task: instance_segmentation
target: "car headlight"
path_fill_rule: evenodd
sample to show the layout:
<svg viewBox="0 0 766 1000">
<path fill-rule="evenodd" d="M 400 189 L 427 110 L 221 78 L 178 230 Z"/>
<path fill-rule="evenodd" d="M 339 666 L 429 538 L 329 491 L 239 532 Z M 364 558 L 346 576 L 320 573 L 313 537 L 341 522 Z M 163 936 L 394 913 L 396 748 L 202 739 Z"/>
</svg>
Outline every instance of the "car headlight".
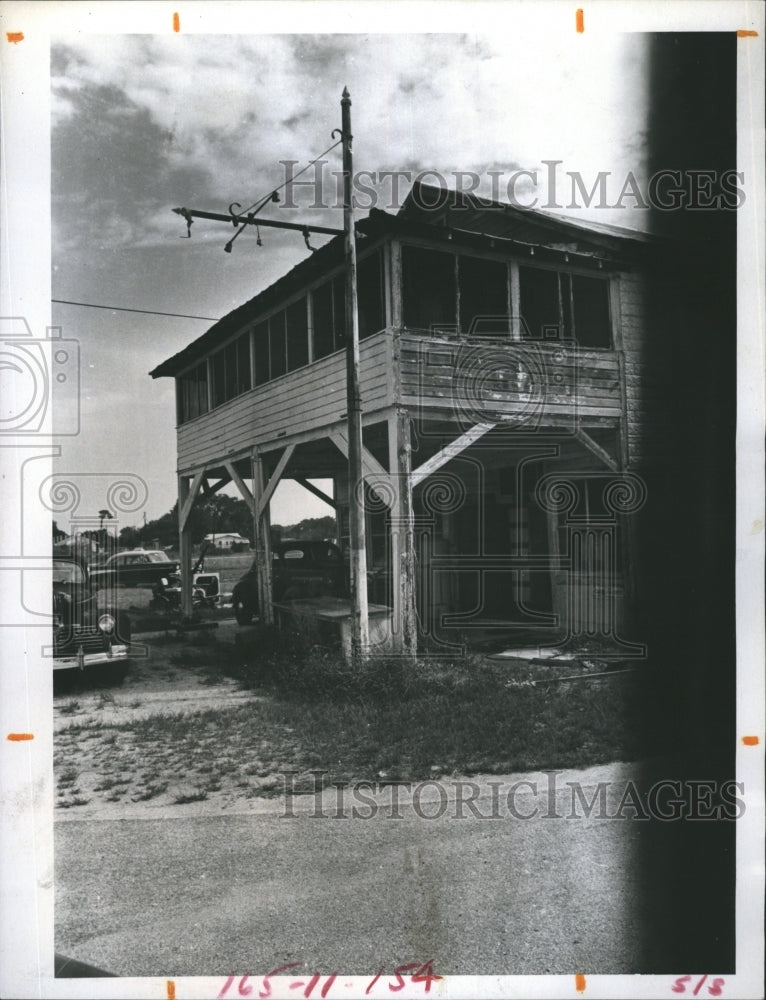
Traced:
<svg viewBox="0 0 766 1000">
<path fill-rule="evenodd" d="M 100 630 L 106 633 L 112 633 L 115 629 L 115 618 L 110 614 L 102 614 L 98 620 L 98 626 Z"/>
</svg>

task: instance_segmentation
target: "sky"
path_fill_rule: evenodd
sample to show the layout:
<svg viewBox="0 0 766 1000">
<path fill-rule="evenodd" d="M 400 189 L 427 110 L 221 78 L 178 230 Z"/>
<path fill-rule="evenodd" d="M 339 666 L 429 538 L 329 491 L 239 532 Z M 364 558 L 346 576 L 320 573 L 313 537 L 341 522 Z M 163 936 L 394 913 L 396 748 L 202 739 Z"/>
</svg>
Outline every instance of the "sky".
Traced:
<svg viewBox="0 0 766 1000">
<path fill-rule="evenodd" d="M 281 160 L 297 160 L 296 172 L 332 144 L 331 131 L 340 126 L 340 95 L 345 84 L 352 95 L 355 170 L 436 170 L 454 187 L 454 171 L 475 171 L 483 180 L 478 193 L 489 194 L 489 171 L 533 170 L 541 183 L 536 192 L 527 177 L 516 189 L 520 198 L 545 197 L 546 160 L 561 160 L 559 171 L 579 171 L 590 187 L 599 171 L 643 177 L 646 166 L 646 50 L 641 35 L 580 36 L 494 30 L 476 23 L 477 34 L 61 35 L 51 38 L 52 292 L 54 299 L 211 318 L 207 321 L 53 304 L 53 322 L 80 345 L 80 434 L 66 440 L 56 472 L 139 475 L 147 484 L 147 501 L 126 523 L 164 514 L 176 500 L 173 380 L 152 380 L 147 373 L 208 329 L 219 318 L 272 283 L 308 254 L 300 234 L 262 229 L 260 248 L 250 230 L 238 239 L 231 254 L 222 251 L 233 230 L 226 224 L 196 221 L 187 240 L 185 223 L 170 210 L 177 206 L 223 212 L 234 201 L 246 208 L 286 179 Z M 329 512 L 297 485 L 279 490 L 272 507 L 272 521 L 283 524 Z M 313 189 L 295 189 L 296 210 L 270 205 L 263 215 L 342 227 L 341 208 L 313 209 Z M 641 213 L 631 212 L 629 201 L 624 209 L 579 208 L 568 215 L 642 228 Z M 105 507 L 96 475 L 82 506 Z M 325 178 L 335 195 L 330 171 L 340 169 L 340 149 L 328 153 Z M 392 208 L 390 180 L 379 184 L 379 207 Z M 403 182 L 399 202 L 411 186 Z"/>
</svg>

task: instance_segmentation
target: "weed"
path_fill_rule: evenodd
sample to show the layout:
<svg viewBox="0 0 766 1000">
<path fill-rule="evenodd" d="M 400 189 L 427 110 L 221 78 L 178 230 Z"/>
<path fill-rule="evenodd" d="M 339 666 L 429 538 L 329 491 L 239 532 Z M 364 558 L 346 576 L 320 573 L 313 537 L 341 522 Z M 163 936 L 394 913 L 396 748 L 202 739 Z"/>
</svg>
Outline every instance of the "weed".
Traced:
<svg viewBox="0 0 766 1000">
<path fill-rule="evenodd" d="M 204 789 L 198 789 L 194 791 L 178 793 L 174 798 L 174 804 L 186 804 L 206 800 L 208 796 L 208 792 Z"/>
<path fill-rule="evenodd" d="M 133 796 L 132 801 L 145 801 L 150 799 L 165 792 L 168 786 L 168 782 L 156 782 L 147 785 L 144 790 Z"/>
<path fill-rule="evenodd" d="M 74 699 L 59 706 L 59 712 L 61 715 L 68 716 L 73 715 L 81 709 L 81 704 L 78 700 Z"/>
<path fill-rule="evenodd" d="M 105 776 L 98 784 L 94 786 L 94 791 L 106 791 L 121 785 L 126 785 L 130 783 L 130 779 L 126 778 L 120 778 L 109 776 Z"/>
<path fill-rule="evenodd" d="M 68 767 L 62 771 L 58 778 L 58 783 L 61 787 L 69 785 L 70 787 L 77 780 L 79 773 L 74 767 Z"/>
<path fill-rule="evenodd" d="M 115 703 L 114 695 L 110 692 L 106 691 L 100 691 L 98 697 L 97 708 L 104 708 L 108 706 L 113 706 Z"/>
</svg>

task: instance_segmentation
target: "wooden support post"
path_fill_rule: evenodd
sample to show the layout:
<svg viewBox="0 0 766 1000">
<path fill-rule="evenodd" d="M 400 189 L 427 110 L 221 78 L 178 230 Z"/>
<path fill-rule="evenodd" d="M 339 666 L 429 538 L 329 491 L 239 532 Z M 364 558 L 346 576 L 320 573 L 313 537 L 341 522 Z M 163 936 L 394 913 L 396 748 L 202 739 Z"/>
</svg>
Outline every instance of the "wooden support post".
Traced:
<svg viewBox="0 0 766 1000">
<path fill-rule="evenodd" d="M 181 608 L 183 616 L 189 618 L 192 614 L 191 543 L 190 530 L 188 526 L 188 513 L 190 509 L 190 484 L 186 476 L 178 475 L 178 508 L 179 530 L 179 557 L 181 581 Z"/>
<path fill-rule="evenodd" d="M 341 129 L 344 201 L 344 233 L 346 293 L 345 297 L 347 384 L 347 413 L 349 457 L 349 538 L 352 609 L 352 657 L 363 659 L 367 656 L 369 645 L 369 633 L 364 496 L 362 460 L 362 408 L 359 385 L 359 366 L 360 360 L 357 294 L 357 268 L 353 198 L 352 194 L 353 166 L 351 119 L 351 102 L 348 90 L 344 88 L 341 101 L 342 123 Z"/>
<path fill-rule="evenodd" d="M 417 624 L 414 519 L 412 492 L 410 422 L 406 411 L 396 410 L 389 420 L 389 465 L 393 474 L 392 479 L 396 486 L 394 506 L 390 516 L 391 531 L 392 587 L 393 609 L 393 637 L 395 651 L 412 656 L 417 654 Z"/>
<path fill-rule="evenodd" d="M 268 501 L 261 505 L 265 492 L 265 479 L 263 459 L 259 451 L 254 450 L 252 459 L 253 467 L 253 506 L 255 555 L 260 619 L 262 623 L 273 624 L 274 618 L 272 602 L 273 598 L 272 579 L 272 561 L 270 531 L 270 514 Z"/>
</svg>

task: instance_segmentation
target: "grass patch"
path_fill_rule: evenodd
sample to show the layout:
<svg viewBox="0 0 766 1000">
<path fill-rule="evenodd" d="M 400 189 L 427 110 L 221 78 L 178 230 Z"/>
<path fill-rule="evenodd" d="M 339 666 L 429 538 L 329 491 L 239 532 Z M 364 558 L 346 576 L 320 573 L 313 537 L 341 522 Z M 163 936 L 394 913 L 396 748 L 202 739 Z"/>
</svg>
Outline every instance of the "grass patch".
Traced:
<svg viewBox="0 0 766 1000">
<path fill-rule="evenodd" d="M 58 783 L 59 787 L 73 786 L 79 776 L 79 772 L 73 767 L 68 767 L 63 770 L 58 777 Z"/>
<path fill-rule="evenodd" d="M 59 706 L 59 713 L 64 716 L 68 716 L 76 714 L 81 708 L 81 703 L 75 699 L 66 702 Z"/>
<path fill-rule="evenodd" d="M 146 801 L 163 793 L 167 790 L 168 782 L 154 782 L 146 785 L 144 789 L 132 797 L 133 802 L 141 801 Z"/>
<path fill-rule="evenodd" d="M 642 758 L 649 750 L 642 741 L 640 678 L 636 675 L 568 683 L 548 683 L 544 669 L 533 686 L 528 668 L 476 657 L 457 661 L 378 659 L 355 671 L 330 651 L 290 647 L 280 659 L 275 648 L 265 648 L 257 668 L 242 668 L 238 678 L 251 686 L 263 686 L 268 672 L 274 697 L 257 703 L 191 713 L 156 715 L 121 725 L 140 754 L 143 747 L 158 756 L 176 749 L 188 759 L 201 758 L 196 770 L 208 780 L 194 794 L 202 796 L 217 789 L 219 777 L 230 776 L 233 784 L 249 776 L 263 778 L 284 771 L 326 770 L 329 780 L 339 776 L 371 780 L 420 780 L 440 774 L 502 773 L 546 768 L 575 767 Z M 215 748 L 237 748 L 234 759 L 215 752 Z"/>
<path fill-rule="evenodd" d="M 185 804 L 202 801 L 206 800 L 208 795 L 207 791 L 203 789 L 199 789 L 189 792 L 184 792 L 177 794 L 174 798 L 174 804 Z"/>
</svg>

